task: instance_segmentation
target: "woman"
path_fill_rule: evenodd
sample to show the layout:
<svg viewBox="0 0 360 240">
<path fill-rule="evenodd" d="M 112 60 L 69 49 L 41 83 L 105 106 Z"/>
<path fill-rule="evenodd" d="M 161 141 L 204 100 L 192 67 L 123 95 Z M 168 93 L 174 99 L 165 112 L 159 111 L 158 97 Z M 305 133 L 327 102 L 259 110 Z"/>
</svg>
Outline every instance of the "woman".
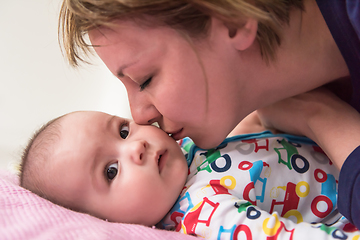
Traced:
<svg viewBox="0 0 360 240">
<path fill-rule="evenodd" d="M 333 10 L 339 13 L 346 13 L 346 2 L 335 0 L 333 4 L 342 5 L 344 12 L 338 5 L 331 9 L 330 1 L 316 3 L 314 0 L 280 1 L 255 1 L 255 6 L 242 0 L 234 1 L 120 1 L 64 0 L 61 13 L 63 41 L 67 56 L 74 66 L 82 59 L 81 52 L 90 48 L 84 41 L 84 35 L 88 33 L 97 53 L 109 68 L 124 84 L 127 90 L 133 117 L 137 123 L 144 124 L 159 123 L 160 127 L 177 139 L 187 136 L 191 137 L 199 147 L 209 148 L 218 145 L 237 124 L 250 112 L 278 101 L 316 88 L 325 84 L 332 83 L 340 96 L 360 111 L 359 77 L 360 51 L 356 58 L 347 56 L 360 48 L 359 40 L 349 20 L 345 18 L 349 32 L 355 35 L 332 35 L 322 15 L 330 15 L 329 11 Z M 345 40 L 354 44 L 347 49 L 340 44 Z"/>
</svg>

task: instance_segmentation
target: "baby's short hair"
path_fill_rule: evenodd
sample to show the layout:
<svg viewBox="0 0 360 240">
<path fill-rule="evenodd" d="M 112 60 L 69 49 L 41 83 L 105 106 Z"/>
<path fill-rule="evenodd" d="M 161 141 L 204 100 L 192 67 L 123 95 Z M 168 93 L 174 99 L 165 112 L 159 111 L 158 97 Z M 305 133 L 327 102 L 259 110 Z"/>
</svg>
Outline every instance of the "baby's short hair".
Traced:
<svg viewBox="0 0 360 240">
<path fill-rule="evenodd" d="M 42 189 L 42 185 L 44 174 L 46 174 L 46 164 L 51 158 L 52 149 L 56 146 L 56 142 L 60 140 L 60 127 L 59 120 L 66 115 L 64 115 L 57 118 L 51 120 L 45 124 L 33 134 L 24 150 L 21 158 L 20 173 L 20 186 L 21 186 L 44 198 L 48 199 L 47 195 Z"/>
</svg>

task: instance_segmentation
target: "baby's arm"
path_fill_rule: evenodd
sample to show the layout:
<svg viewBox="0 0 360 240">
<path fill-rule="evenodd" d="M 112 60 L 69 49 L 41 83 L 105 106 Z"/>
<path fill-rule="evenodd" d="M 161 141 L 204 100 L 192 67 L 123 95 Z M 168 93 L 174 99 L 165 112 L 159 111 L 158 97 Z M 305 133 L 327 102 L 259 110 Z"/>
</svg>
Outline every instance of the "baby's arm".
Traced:
<svg viewBox="0 0 360 240">
<path fill-rule="evenodd" d="M 265 126 L 278 129 L 284 132 L 300 135 L 304 135 L 315 141 L 323 150 L 340 170 L 344 162 L 351 152 L 360 145 L 360 115 L 357 111 L 330 92 L 324 89 L 318 89 L 281 101 L 258 111 L 261 121 Z"/>
</svg>

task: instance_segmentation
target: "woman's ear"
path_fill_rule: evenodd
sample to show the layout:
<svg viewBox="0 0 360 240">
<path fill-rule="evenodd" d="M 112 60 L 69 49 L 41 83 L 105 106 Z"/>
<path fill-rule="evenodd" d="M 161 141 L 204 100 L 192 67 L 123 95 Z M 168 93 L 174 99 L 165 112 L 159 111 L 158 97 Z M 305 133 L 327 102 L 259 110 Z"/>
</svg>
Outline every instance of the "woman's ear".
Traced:
<svg viewBox="0 0 360 240">
<path fill-rule="evenodd" d="M 257 33 L 258 25 L 258 21 L 252 18 L 248 18 L 245 23 L 242 27 L 234 27 L 228 26 L 227 25 L 229 34 L 230 40 L 235 49 L 242 51 L 245 50 L 251 46 L 255 40 Z"/>
</svg>

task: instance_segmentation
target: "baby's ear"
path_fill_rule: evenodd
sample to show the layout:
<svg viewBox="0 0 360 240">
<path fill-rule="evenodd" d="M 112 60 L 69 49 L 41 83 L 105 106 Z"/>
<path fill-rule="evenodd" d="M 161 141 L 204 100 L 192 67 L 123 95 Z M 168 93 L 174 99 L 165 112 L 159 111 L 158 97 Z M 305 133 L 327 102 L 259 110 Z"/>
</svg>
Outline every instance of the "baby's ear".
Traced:
<svg viewBox="0 0 360 240">
<path fill-rule="evenodd" d="M 231 41 L 234 48 L 241 51 L 245 50 L 251 46 L 255 40 L 257 32 L 258 26 L 258 21 L 252 18 L 248 18 L 242 27 L 227 26 L 228 28 L 229 36 Z"/>
</svg>

